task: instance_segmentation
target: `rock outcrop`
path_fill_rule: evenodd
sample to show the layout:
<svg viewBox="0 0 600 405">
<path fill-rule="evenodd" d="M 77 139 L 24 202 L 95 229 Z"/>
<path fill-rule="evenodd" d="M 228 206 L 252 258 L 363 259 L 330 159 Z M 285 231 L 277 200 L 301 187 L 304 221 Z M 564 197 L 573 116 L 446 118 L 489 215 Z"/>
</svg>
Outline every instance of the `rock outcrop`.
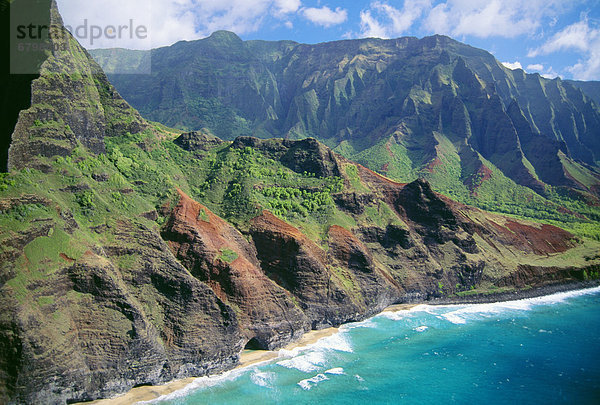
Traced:
<svg viewBox="0 0 600 405">
<path fill-rule="evenodd" d="M 100 67 L 64 27 L 55 0 L 46 2 L 51 7 L 49 45 L 53 51 L 41 65 L 38 78 L 31 83 L 31 105 L 28 109 L 21 111 L 13 133 L 8 159 L 8 170 L 16 170 L 28 167 L 34 167 L 44 170 L 50 170 L 38 161 L 37 156 L 68 156 L 80 144 L 95 153 L 101 153 L 105 151 L 104 137 L 128 133 L 137 133 L 149 127 L 137 111 L 131 108 L 121 97 L 110 83 Z"/>
<path fill-rule="evenodd" d="M 271 349 L 278 347 L 298 338 L 309 329 L 308 320 L 302 311 L 294 304 L 291 294 L 268 278 L 260 267 L 254 246 L 249 243 L 240 232 L 202 205 L 192 200 L 180 190 L 180 201 L 172 212 L 162 234 L 176 256 L 192 275 L 208 285 L 220 298 L 235 310 L 247 342 L 254 348 Z"/>
<path fill-rule="evenodd" d="M 341 172 L 339 168 L 338 157 L 328 148 L 314 139 L 310 138 L 298 141 L 294 141 L 282 139 L 270 139 L 264 140 L 252 137 L 239 137 L 234 140 L 232 148 L 239 148 L 250 147 L 259 151 L 266 156 L 275 160 L 279 161 L 285 166 L 298 173 L 306 172 L 322 177 L 340 176 Z"/>
<path fill-rule="evenodd" d="M 211 149 L 224 143 L 222 140 L 209 133 L 209 132 L 205 130 L 203 131 L 197 131 L 185 133 L 181 134 L 178 138 L 175 139 L 174 143 L 186 150 L 191 151 L 207 151 Z"/>
</svg>

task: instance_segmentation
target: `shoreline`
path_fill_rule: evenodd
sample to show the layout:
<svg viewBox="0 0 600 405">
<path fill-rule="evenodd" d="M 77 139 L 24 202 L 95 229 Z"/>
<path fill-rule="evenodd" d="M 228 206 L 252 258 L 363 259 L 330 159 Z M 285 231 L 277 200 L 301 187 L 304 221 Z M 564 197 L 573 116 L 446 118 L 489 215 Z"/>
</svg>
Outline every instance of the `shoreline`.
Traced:
<svg viewBox="0 0 600 405">
<path fill-rule="evenodd" d="M 129 405 L 145 401 L 150 401 L 182 389 L 192 383 L 198 378 L 204 377 L 190 377 L 183 379 L 174 381 L 161 385 L 136 387 L 121 395 L 111 398 L 95 400 L 90 402 L 76 403 L 82 405 Z M 280 355 L 279 351 L 284 350 L 291 351 L 298 348 L 311 345 L 319 341 L 320 339 L 334 335 L 339 331 L 339 327 L 331 327 L 329 328 L 309 331 L 303 335 L 297 340 L 277 350 L 245 350 L 241 352 L 239 364 L 231 371 L 245 368 L 277 359 Z M 414 305 L 408 305 L 409 307 L 416 306 Z M 400 304 L 406 306 L 408 304 Z"/>
<path fill-rule="evenodd" d="M 477 294 L 469 296 L 457 297 L 447 297 L 435 299 L 428 301 L 421 302 L 418 304 L 437 305 L 450 305 L 495 303 L 500 302 L 515 301 L 524 299 L 528 299 L 546 296 L 558 293 L 592 288 L 600 286 L 600 280 L 591 280 L 589 281 L 574 281 L 567 283 L 559 283 L 540 286 L 512 291 L 487 294 Z"/>
<path fill-rule="evenodd" d="M 547 296 L 557 293 L 586 289 L 600 286 L 600 280 L 594 280 L 542 286 L 529 289 L 485 295 L 481 294 L 462 297 L 449 297 L 425 301 L 418 301 L 406 303 L 392 304 L 379 313 L 408 310 L 419 305 L 444 305 L 477 304 L 503 302 Z M 77 404 L 84 405 L 129 405 L 145 401 L 150 401 L 183 389 L 200 377 L 191 377 L 180 380 L 176 380 L 162 385 L 136 387 L 123 394 L 112 398 L 102 399 Z M 241 352 L 239 364 L 232 371 L 271 361 L 278 358 L 280 349 L 289 351 L 316 343 L 321 339 L 338 333 L 340 327 L 331 327 L 325 329 L 308 331 L 299 339 L 277 350 L 245 350 Z"/>
</svg>

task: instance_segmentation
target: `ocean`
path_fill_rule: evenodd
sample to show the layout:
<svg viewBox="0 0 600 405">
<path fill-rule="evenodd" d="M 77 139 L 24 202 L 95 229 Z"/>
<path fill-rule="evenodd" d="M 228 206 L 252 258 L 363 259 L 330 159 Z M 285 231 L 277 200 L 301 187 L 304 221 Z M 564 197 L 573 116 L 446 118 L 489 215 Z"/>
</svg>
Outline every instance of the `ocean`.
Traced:
<svg viewBox="0 0 600 405">
<path fill-rule="evenodd" d="M 428 404 L 456 403 L 461 404 L 600 404 L 600 287 L 523 300 L 488 304 L 439 306 L 420 305 L 409 310 L 382 313 L 365 321 L 343 325 L 337 334 L 321 339 L 315 344 L 289 351 L 282 350 L 277 360 L 232 371 L 219 376 L 198 379 L 184 389 L 152 401 L 156 404 L 346 404 L 405 403 Z"/>
</svg>

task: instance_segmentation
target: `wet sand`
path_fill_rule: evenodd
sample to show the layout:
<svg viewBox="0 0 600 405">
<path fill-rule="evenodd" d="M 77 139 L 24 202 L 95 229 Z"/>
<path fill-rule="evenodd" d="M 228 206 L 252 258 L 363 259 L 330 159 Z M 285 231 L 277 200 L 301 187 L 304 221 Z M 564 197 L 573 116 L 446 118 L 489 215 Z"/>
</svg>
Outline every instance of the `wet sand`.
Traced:
<svg viewBox="0 0 600 405">
<path fill-rule="evenodd" d="M 392 305 L 386 308 L 385 308 L 383 312 L 395 312 L 403 310 L 409 310 L 414 307 L 418 305 L 419 304 L 395 304 L 397 305 Z"/>
<path fill-rule="evenodd" d="M 241 353 L 240 358 L 240 363 L 237 368 L 248 367 L 248 366 L 273 360 L 279 356 L 279 349 L 275 351 L 257 350 L 246 350 Z M 312 330 L 306 333 L 298 340 L 289 344 L 281 349 L 286 350 L 292 350 L 299 347 L 303 347 L 312 344 L 325 337 L 331 336 L 338 332 L 339 328 L 332 327 L 320 330 Z"/>
<path fill-rule="evenodd" d="M 149 401 L 157 398 L 161 396 L 166 395 L 184 388 L 189 384 L 193 382 L 195 378 L 186 378 L 188 379 L 177 380 L 164 385 L 154 386 L 147 386 L 137 387 L 132 389 L 126 393 L 117 397 L 93 401 L 91 402 L 77 403 L 81 405 L 95 404 L 104 405 L 127 405 L 134 404 L 141 401 Z"/>
</svg>

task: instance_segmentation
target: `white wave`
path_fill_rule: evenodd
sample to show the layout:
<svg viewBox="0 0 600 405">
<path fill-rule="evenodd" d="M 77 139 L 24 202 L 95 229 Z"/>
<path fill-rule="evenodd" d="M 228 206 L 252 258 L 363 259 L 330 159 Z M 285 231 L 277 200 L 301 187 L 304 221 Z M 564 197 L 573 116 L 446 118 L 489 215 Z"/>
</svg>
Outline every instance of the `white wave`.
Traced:
<svg viewBox="0 0 600 405">
<path fill-rule="evenodd" d="M 352 346 L 349 340 L 348 334 L 341 331 L 330 336 L 319 339 L 318 341 L 309 345 L 301 347 L 297 347 L 291 350 L 280 349 L 277 356 L 284 359 L 277 362 L 276 364 L 287 368 L 293 368 L 306 373 L 314 372 L 323 368 L 330 351 L 353 352 Z"/>
<path fill-rule="evenodd" d="M 372 328 L 377 326 L 374 320 L 373 319 L 375 318 L 370 318 L 363 321 L 350 323 L 341 325 L 339 328 L 340 331 L 345 331 L 357 328 Z"/>
<path fill-rule="evenodd" d="M 562 303 L 571 298 L 600 293 L 600 287 L 564 292 L 534 298 L 512 301 L 484 304 L 462 305 L 435 305 L 421 304 L 406 310 L 387 312 L 377 315 L 400 320 L 414 313 L 424 312 L 457 324 L 462 324 L 473 318 L 490 317 L 506 311 L 528 311 L 536 306 Z M 289 350 L 281 349 L 279 353 L 279 358 L 288 358 L 277 363 L 283 367 L 294 368 L 306 372 L 313 372 L 322 368 L 325 363 L 325 350 L 335 350 L 349 352 L 353 352 L 346 330 L 358 327 L 371 327 L 376 326 L 372 318 L 361 322 L 343 325 L 337 334 L 321 339 L 314 344 Z M 191 392 L 203 388 L 210 387 L 237 379 L 242 373 L 247 372 L 247 368 L 239 368 L 214 376 L 197 378 L 182 389 L 149 401 L 137 402 L 141 404 L 148 404 L 185 397 Z M 322 373 L 316 376 L 298 383 L 313 384 L 313 379 L 317 379 L 321 375 L 327 379 Z M 257 381 L 265 382 L 264 376 L 256 376 Z M 359 381 L 365 381 L 360 375 L 353 376 Z M 318 349 L 304 354 L 300 354 L 311 349 Z M 425 325 L 414 329 L 420 331 Z M 334 374 L 329 372 L 338 368 L 325 371 L 325 373 Z M 539 333 L 545 333 L 541 329 Z"/>
<path fill-rule="evenodd" d="M 278 352 L 278 358 L 290 358 L 299 356 L 311 350 L 324 351 L 334 351 L 353 352 L 352 346 L 349 339 L 349 335 L 347 334 L 347 330 L 342 330 L 343 324 L 339 332 L 329 336 L 321 338 L 316 342 L 303 346 L 296 347 L 290 350 L 286 349 L 280 349 Z"/>
<path fill-rule="evenodd" d="M 410 317 L 408 310 L 401 310 L 399 311 L 387 311 L 380 313 L 377 317 L 390 319 L 391 320 L 395 321 L 399 321 L 407 318 Z"/>
<path fill-rule="evenodd" d="M 413 329 L 418 332 L 423 332 L 428 329 L 428 327 L 423 325 L 424 326 L 420 326 Z"/>
<path fill-rule="evenodd" d="M 308 353 L 301 355 L 297 355 L 288 359 L 277 362 L 277 364 L 286 368 L 293 369 L 291 368 L 307 373 L 316 371 L 322 368 L 325 362 L 325 354 L 320 351 L 309 351 Z"/>
<path fill-rule="evenodd" d="M 454 324 L 465 324 L 466 322 L 466 318 L 460 316 L 459 313 L 461 311 L 450 312 L 452 313 L 443 314 L 442 317 L 444 318 L 448 321 Z"/>
<path fill-rule="evenodd" d="M 271 388 L 272 386 L 272 382 L 274 378 L 275 374 L 271 372 L 259 372 L 256 368 L 251 375 L 250 378 L 252 382 L 256 385 L 264 387 Z"/>
<path fill-rule="evenodd" d="M 408 318 L 413 318 L 416 313 L 423 312 L 429 312 L 431 306 L 426 304 L 420 304 L 408 309 L 404 309 L 395 311 L 385 311 L 377 315 L 377 317 L 382 317 L 387 318 L 393 320 L 402 320 Z"/>
<path fill-rule="evenodd" d="M 345 375 L 344 369 L 341 367 L 336 367 L 338 368 L 333 368 L 325 371 L 324 373 L 326 374 L 339 375 Z"/>
<path fill-rule="evenodd" d="M 339 332 L 332 335 L 321 339 L 315 343 L 312 347 L 313 349 L 330 350 L 340 351 L 350 353 L 354 352 L 350 341 L 350 337 L 347 333 Z"/>
<path fill-rule="evenodd" d="M 454 305 L 438 306 L 438 313 L 441 317 L 454 324 L 464 324 L 469 320 L 493 317 L 508 312 L 525 312 L 539 306 L 556 304 L 564 302 L 571 298 L 598 293 L 600 292 L 600 286 L 595 288 L 558 293 L 546 296 L 511 301 L 491 303 L 467 305 L 468 306 Z M 439 310 L 458 308 L 452 311 L 440 314 Z M 435 313 L 436 306 L 430 307 Z"/>
<path fill-rule="evenodd" d="M 300 382 L 296 383 L 305 390 L 309 390 L 317 384 L 321 382 L 329 379 L 328 377 L 323 374 L 319 374 L 315 376 L 308 379 L 302 380 Z"/>
</svg>

